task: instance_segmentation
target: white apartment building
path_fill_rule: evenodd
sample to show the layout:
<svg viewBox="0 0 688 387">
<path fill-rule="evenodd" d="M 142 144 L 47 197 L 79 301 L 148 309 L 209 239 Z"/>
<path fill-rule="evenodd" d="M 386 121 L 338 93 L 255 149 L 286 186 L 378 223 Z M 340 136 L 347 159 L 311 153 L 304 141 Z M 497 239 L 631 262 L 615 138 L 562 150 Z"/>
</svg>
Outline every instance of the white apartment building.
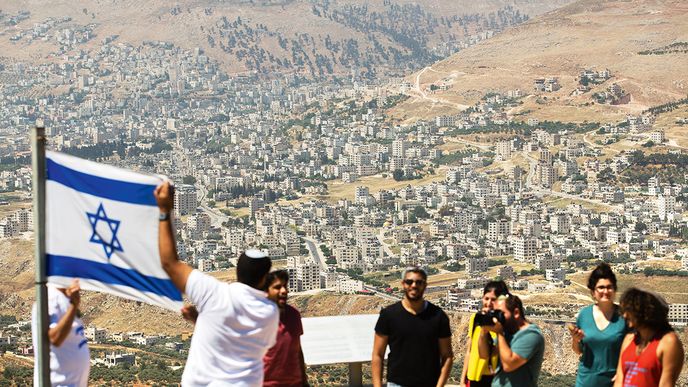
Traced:
<svg viewBox="0 0 688 387">
<path fill-rule="evenodd" d="M 196 229 L 200 233 L 207 233 L 210 229 L 211 225 L 211 221 L 210 217 L 206 212 L 202 212 L 189 217 L 188 222 L 188 226 Z"/>
<path fill-rule="evenodd" d="M 444 115 L 442 116 L 438 116 L 435 118 L 435 122 L 436 126 L 441 127 L 447 127 L 454 126 L 456 123 L 456 117 L 454 116 L 448 115 Z"/>
<path fill-rule="evenodd" d="M 511 231 L 510 228 L 510 223 L 505 219 L 499 219 L 495 221 L 488 224 L 488 230 L 487 239 L 494 241 L 501 240 L 505 240 L 509 235 Z"/>
<path fill-rule="evenodd" d="M 657 198 L 657 212 L 661 220 L 667 220 L 667 218 L 673 215 L 675 211 L 676 201 L 674 196 L 668 195 L 659 195 Z"/>
<path fill-rule="evenodd" d="M 363 200 L 369 196 L 369 188 L 365 186 L 357 186 L 355 189 L 355 193 L 354 200 L 355 198 L 355 203 L 358 204 L 363 201 Z"/>
<path fill-rule="evenodd" d="M 658 144 L 662 144 L 665 140 L 665 135 L 664 131 L 660 130 L 657 130 L 650 133 L 650 139 L 653 143 Z"/>
<path fill-rule="evenodd" d="M 84 329 L 84 335 L 90 342 L 100 343 L 104 342 L 107 338 L 107 330 L 103 328 L 98 328 L 94 326 L 89 326 Z"/>
<path fill-rule="evenodd" d="M 304 262 L 296 265 L 296 278 L 298 286 L 299 291 L 307 291 L 316 289 L 320 289 L 320 269 L 318 264 L 314 262 Z"/>
<path fill-rule="evenodd" d="M 362 281 L 349 278 L 345 276 L 339 276 L 337 279 L 337 292 L 347 294 L 353 294 L 364 290 L 364 284 Z"/>
<path fill-rule="evenodd" d="M 15 221 L 12 218 L 8 217 L 0 220 L 0 238 L 11 238 L 17 236 L 18 232 L 18 228 Z"/>
<path fill-rule="evenodd" d="M 25 232 L 33 229 L 33 214 L 31 209 L 22 209 L 17 211 L 13 215 L 14 220 L 16 223 L 18 232 Z"/>
<path fill-rule="evenodd" d="M 511 141 L 499 141 L 496 145 L 496 155 L 502 160 L 509 160 L 512 156 L 512 145 Z"/>
<path fill-rule="evenodd" d="M 334 256 L 336 257 L 338 266 L 344 269 L 352 268 L 351 264 L 352 265 L 360 264 L 361 262 L 359 255 L 357 246 L 347 245 L 339 245 L 334 248 Z"/>
<path fill-rule="evenodd" d="M 561 282 L 565 280 L 566 275 L 566 271 L 562 268 L 557 268 L 559 269 L 547 269 L 545 272 L 545 277 L 547 281 L 554 282 Z"/>
<path fill-rule="evenodd" d="M 290 265 L 288 261 L 288 266 L 283 270 L 286 270 L 288 274 L 289 279 L 287 287 L 290 293 L 299 291 L 298 285 L 298 281 L 296 277 L 296 268 L 294 264 Z M 287 258 L 290 259 L 292 258 Z"/>
<path fill-rule="evenodd" d="M 245 231 L 242 229 L 230 228 L 225 231 L 225 242 L 227 246 L 231 248 L 233 252 L 243 251 L 245 248 L 244 235 Z"/>
<path fill-rule="evenodd" d="M 397 139 L 392 142 L 392 156 L 394 157 L 398 157 L 402 158 L 405 157 L 406 150 L 408 149 L 408 145 L 406 141 L 403 139 Z"/>
<path fill-rule="evenodd" d="M 175 213 L 182 215 L 191 214 L 195 212 L 198 205 L 197 200 L 197 195 L 195 187 L 191 185 L 182 184 L 177 186 L 175 190 L 174 207 L 175 205 Z"/>
<path fill-rule="evenodd" d="M 546 256 L 537 257 L 535 260 L 535 265 L 537 269 L 543 271 L 557 269 L 561 267 L 562 259 L 558 257 L 546 255 Z"/>
<path fill-rule="evenodd" d="M 480 309 L 482 305 L 482 301 L 481 299 L 465 298 L 463 299 L 462 299 L 460 304 L 458 310 L 462 311 L 471 312 L 476 312 Z"/>
<path fill-rule="evenodd" d="M 514 242 L 514 258 L 518 261 L 525 262 L 534 260 L 536 256 L 537 248 L 537 241 L 533 238 L 521 237 L 517 237 Z"/>
<path fill-rule="evenodd" d="M 568 215 L 564 214 L 555 214 L 550 217 L 550 228 L 552 233 L 563 234 L 570 234 L 570 220 Z"/>
<path fill-rule="evenodd" d="M 132 353 L 117 353 L 114 352 L 106 354 L 104 361 L 104 364 L 109 368 L 126 363 L 131 364 L 135 364 L 135 355 Z"/>
<path fill-rule="evenodd" d="M 116 342 L 121 342 L 129 340 L 129 334 L 128 334 L 124 332 L 119 332 L 111 335 L 111 339 Z"/>
<path fill-rule="evenodd" d="M 539 185 L 546 188 L 551 188 L 556 180 L 556 172 L 553 166 L 548 164 L 538 164 L 537 167 L 536 172 L 539 179 Z"/>
<path fill-rule="evenodd" d="M 688 304 L 670 304 L 669 307 L 668 319 L 671 324 L 675 326 L 688 326 Z"/>
<path fill-rule="evenodd" d="M 471 291 L 467 289 L 451 288 L 447 290 L 447 297 L 446 295 L 447 305 L 451 308 L 458 308 L 461 303 L 462 299 L 471 297 Z"/>
<path fill-rule="evenodd" d="M 460 289 L 479 289 L 484 287 L 489 281 L 487 278 L 481 277 L 476 278 L 462 279 L 457 279 L 457 287 Z"/>
<path fill-rule="evenodd" d="M 465 268 L 466 273 L 473 274 L 485 273 L 488 269 L 489 265 L 488 264 L 488 257 L 484 257 L 480 258 L 467 258 Z"/>
<path fill-rule="evenodd" d="M 249 205 L 250 215 L 251 217 L 255 217 L 257 212 L 258 211 L 264 208 L 265 208 L 265 201 L 260 197 L 252 197 L 249 201 Z"/>
<path fill-rule="evenodd" d="M 198 270 L 202 272 L 208 272 L 213 271 L 214 267 L 214 261 L 210 259 L 204 258 L 202 259 L 198 259 Z"/>
<path fill-rule="evenodd" d="M 162 340 L 161 336 L 157 336 L 153 335 L 154 336 L 139 336 L 135 338 L 135 340 L 136 344 L 145 346 L 150 345 L 152 345 L 157 343 Z"/>
</svg>

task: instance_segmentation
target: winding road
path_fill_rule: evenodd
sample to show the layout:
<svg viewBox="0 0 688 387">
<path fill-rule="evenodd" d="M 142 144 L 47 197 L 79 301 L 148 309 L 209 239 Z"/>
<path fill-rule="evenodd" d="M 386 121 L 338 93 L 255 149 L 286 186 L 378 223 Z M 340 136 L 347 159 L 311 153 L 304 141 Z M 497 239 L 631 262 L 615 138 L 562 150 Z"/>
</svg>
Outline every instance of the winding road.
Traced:
<svg viewBox="0 0 688 387">
<path fill-rule="evenodd" d="M 449 105 L 454 107 L 460 110 L 464 110 L 469 108 L 470 106 L 453 102 L 438 98 L 434 97 L 430 97 L 421 89 L 420 84 L 420 77 L 427 71 L 433 71 L 438 73 L 442 73 L 434 69 L 430 66 L 427 66 L 417 73 L 416 75 L 414 84 L 411 90 L 416 93 L 417 93 L 420 98 L 434 103 L 441 104 Z"/>
</svg>

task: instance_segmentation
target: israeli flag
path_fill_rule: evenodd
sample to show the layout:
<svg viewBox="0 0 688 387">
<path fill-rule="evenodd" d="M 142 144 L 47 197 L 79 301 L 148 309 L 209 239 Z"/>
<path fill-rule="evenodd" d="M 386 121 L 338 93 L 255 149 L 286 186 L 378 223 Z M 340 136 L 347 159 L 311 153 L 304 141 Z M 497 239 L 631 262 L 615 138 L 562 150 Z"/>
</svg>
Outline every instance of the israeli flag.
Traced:
<svg viewBox="0 0 688 387">
<path fill-rule="evenodd" d="M 103 292 L 133 300 L 141 301 L 177 311 L 182 307 L 182 297 L 161 266 L 158 245 L 159 212 L 153 193 L 165 177 L 143 174 L 89 161 L 49 150 L 46 154 L 46 242 L 47 278 L 50 283 L 65 287 L 69 286 L 73 278 L 79 278 L 83 289 Z"/>
</svg>

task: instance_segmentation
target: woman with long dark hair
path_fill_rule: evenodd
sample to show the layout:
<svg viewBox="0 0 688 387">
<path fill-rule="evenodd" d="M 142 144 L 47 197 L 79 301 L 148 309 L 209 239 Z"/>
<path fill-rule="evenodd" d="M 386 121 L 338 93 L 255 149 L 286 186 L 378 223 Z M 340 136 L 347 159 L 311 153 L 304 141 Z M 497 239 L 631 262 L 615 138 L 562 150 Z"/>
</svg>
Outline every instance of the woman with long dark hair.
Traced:
<svg viewBox="0 0 688 387">
<path fill-rule="evenodd" d="M 482 386 L 490 386 L 498 363 L 498 351 L 494 351 L 486 350 L 490 354 L 481 359 L 479 345 L 482 340 L 487 346 L 487 348 L 494 348 L 496 335 L 475 324 L 475 320 L 476 314 L 472 314 L 469 323 L 468 339 L 461 380 L 461 386 L 479 387 Z M 483 290 L 482 305 L 482 312 L 487 312 L 493 310 L 498 297 L 508 294 L 508 287 L 504 281 L 491 281 L 486 284 Z"/>
<path fill-rule="evenodd" d="M 580 356 L 576 380 L 576 387 L 594 386 L 605 387 L 610 387 L 614 384 L 612 380 L 615 375 L 622 343 L 627 332 L 626 323 L 620 312 L 619 307 L 614 303 L 617 289 L 616 277 L 609 265 L 605 263 L 601 263 L 590 273 L 587 286 L 595 303 L 585 307 L 579 312 L 575 327 L 570 327 L 572 336 L 572 350 Z"/>
<path fill-rule="evenodd" d="M 615 380 L 614 387 L 663 387 L 676 385 L 684 360 L 684 352 L 681 342 L 668 321 L 668 305 L 662 297 L 654 293 L 645 291 L 635 288 L 630 288 L 623 295 L 620 302 L 621 310 L 629 326 L 635 331 L 627 335 L 623 343 Z"/>
</svg>

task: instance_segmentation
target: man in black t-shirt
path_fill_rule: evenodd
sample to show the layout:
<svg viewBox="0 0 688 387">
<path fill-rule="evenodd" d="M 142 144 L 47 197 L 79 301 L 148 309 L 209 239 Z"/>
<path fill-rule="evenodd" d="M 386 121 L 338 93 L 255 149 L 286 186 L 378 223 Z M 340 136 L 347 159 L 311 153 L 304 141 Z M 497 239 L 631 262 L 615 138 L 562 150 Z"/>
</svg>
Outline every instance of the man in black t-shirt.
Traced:
<svg viewBox="0 0 688 387">
<path fill-rule="evenodd" d="M 372 377 L 374 387 L 382 387 L 383 361 L 388 344 L 390 348 L 388 360 L 388 386 L 402 386 L 406 387 L 419 386 L 444 386 L 449 376 L 453 360 L 450 325 L 447 315 L 438 307 L 423 299 L 423 294 L 427 284 L 427 275 L 422 269 L 413 268 L 406 271 L 402 283 L 404 297 L 401 301 L 382 309 L 376 325 L 372 361 Z"/>
</svg>

